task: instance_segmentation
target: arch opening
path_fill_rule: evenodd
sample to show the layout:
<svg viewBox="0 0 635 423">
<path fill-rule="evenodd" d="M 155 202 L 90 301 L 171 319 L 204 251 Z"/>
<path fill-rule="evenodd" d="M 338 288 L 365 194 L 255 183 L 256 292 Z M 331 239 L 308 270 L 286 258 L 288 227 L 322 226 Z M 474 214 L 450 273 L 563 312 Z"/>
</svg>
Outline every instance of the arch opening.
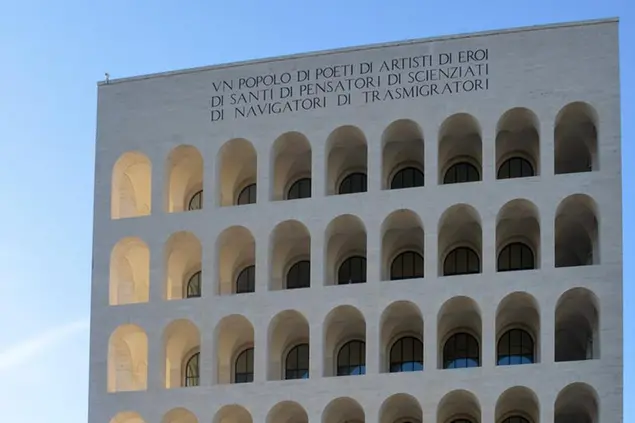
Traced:
<svg viewBox="0 0 635 423">
<path fill-rule="evenodd" d="M 218 180 L 218 205 L 223 206 L 245 205 L 256 203 L 257 199 L 257 153 L 252 143 L 244 138 L 236 138 L 228 141 L 223 145 L 219 151 L 217 158 Z"/>
<path fill-rule="evenodd" d="M 424 364 L 423 349 L 424 331 L 423 318 L 420 310 L 414 303 L 407 301 L 398 301 L 388 306 L 382 314 L 380 321 L 381 334 L 380 371 L 393 373 L 401 372 L 422 371 Z"/>
<path fill-rule="evenodd" d="M 533 391 L 523 386 L 516 386 L 508 389 L 500 395 L 497 401 L 495 410 L 497 422 L 506 423 L 534 423 L 540 421 L 539 405 L 537 396 Z"/>
<path fill-rule="evenodd" d="M 523 199 L 516 199 L 505 204 L 498 213 L 496 231 L 497 255 L 497 271 L 515 271 L 535 269 L 540 267 L 540 234 L 539 213 L 537 207 L 532 203 Z"/>
<path fill-rule="evenodd" d="M 403 119 L 392 122 L 382 133 L 382 189 L 400 189 L 424 186 L 424 176 L 425 162 L 423 133 L 419 125 L 414 121 L 407 119 Z"/>
<path fill-rule="evenodd" d="M 326 147 L 327 166 L 326 195 L 348 194 L 366 192 L 367 188 L 367 146 L 366 137 L 360 129 L 354 126 L 346 125 L 336 129 L 331 133 L 327 139 Z"/>
<path fill-rule="evenodd" d="M 203 172 L 204 166 L 202 156 L 197 148 L 189 145 L 182 145 L 173 149 L 168 156 L 166 167 L 168 177 L 166 191 L 166 211 L 170 213 L 195 210 L 202 208 L 203 188 Z"/>
<path fill-rule="evenodd" d="M 409 394 L 402 393 L 398 393 L 391 396 L 384 401 L 379 412 L 379 423 L 393 423 L 397 422 L 410 423 L 421 423 L 422 419 L 422 410 L 418 400 Z"/>
<path fill-rule="evenodd" d="M 255 240 L 251 232 L 246 228 L 242 226 L 233 226 L 224 230 L 219 236 L 216 243 L 218 275 L 218 293 L 221 295 L 227 295 L 243 293 L 254 292 L 256 283 L 255 260 Z"/>
<path fill-rule="evenodd" d="M 479 402 L 474 394 L 465 390 L 456 390 L 448 393 L 442 398 L 437 407 L 437 423 L 481 423 L 481 410 Z"/>
<path fill-rule="evenodd" d="M 148 341 L 146 333 L 141 327 L 131 324 L 126 324 L 118 327 L 110 336 L 108 346 L 108 375 L 107 386 L 108 392 L 137 391 L 147 389 L 147 371 Z"/>
<path fill-rule="evenodd" d="M 165 387 L 170 388 L 190 386 L 198 386 L 199 382 L 199 369 L 200 333 L 196 325 L 189 320 L 181 319 L 169 324 L 164 331 L 163 337 L 165 360 Z"/>
<path fill-rule="evenodd" d="M 529 294 L 522 292 L 515 292 L 505 297 L 498 306 L 496 315 L 497 365 L 510 365 L 539 363 L 540 339 L 540 317 L 538 304 L 535 298 Z"/>
<path fill-rule="evenodd" d="M 592 387 L 586 384 L 577 382 L 569 385 L 562 389 L 558 395 L 554 407 L 554 423 L 598 423 L 599 415 L 599 402 L 597 393 Z"/>
<path fill-rule="evenodd" d="M 196 416 L 190 411 L 184 408 L 179 407 L 171 410 L 165 414 L 161 422 L 162 423 L 198 423 Z"/>
<path fill-rule="evenodd" d="M 448 299 L 440 309 L 437 320 L 438 352 L 439 360 L 437 364 L 439 369 L 448 369 L 481 367 L 481 353 L 482 323 L 480 310 L 475 301 L 468 297 L 461 296 Z"/>
<path fill-rule="evenodd" d="M 254 423 L 251 414 L 243 407 L 239 405 L 235 404 L 230 405 L 226 405 L 217 411 L 213 419 L 213 423 Z"/>
<path fill-rule="evenodd" d="M 273 145 L 271 157 L 272 157 L 272 184 L 271 199 L 275 201 L 282 200 L 306 198 L 311 197 L 312 150 L 308 139 L 302 134 L 298 132 L 287 132 L 276 139 Z"/>
<path fill-rule="evenodd" d="M 283 401 L 276 404 L 269 412 L 266 419 L 266 423 L 308 423 L 308 416 L 306 411 L 299 403 L 292 401 Z"/>
<path fill-rule="evenodd" d="M 367 236 L 364 224 L 358 217 L 348 214 L 339 216 L 330 222 L 325 233 L 325 260 L 327 272 L 324 279 L 325 285 L 341 285 L 366 282 L 366 250 Z"/>
<path fill-rule="evenodd" d="M 520 107 L 511 109 L 504 113 L 498 122 L 496 142 L 496 159 L 497 179 L 504 179 L 519 178 L 535 176 L 540 174 L 540 153 L 539 122 L 537 116 L 528 109 Z"/>
<path fill-rule="evenodd" d="M 341 376 L 365 374 L 366 362 L 365 342 L 366 338 L 366 323 L 363 314 L 355 307 L 348 305 L 343 305 L 337 307 L 329 312 L 324 321 L 324 376 Z"/>
<path fill-rule="evenodd" d="M 151 163 L 147 156 L 139 152 L 127 152 L 122 155 L 113 166 L 111 184 L 111 218 L 116 219 L 150 215 L 151 211 Z"/>
<path fill-rule="evenodd" d="M 268 332 L 268 339 L 269 353 L 267 379 L 274 380 L 305 379 L 309 377 L 309 325 L 307 319 L 300 313 L 294 310 L 287 310 L 279 313 L 270 321 Z"/>
<path fill-rule="evenodd" d="M 584 288 L 574 288 L 562 294 L 557 303 L 555 314 L 555 362 L 596 359 L 600 357 L 599 320 L 598 298 L 590 291 Z"/>
<path fill-rule="evenodd" d="M 221 384 L 253 382 L 254 368 L 253 356 L 254 350 L 254 328 L 250 321 L 242 315 L 234 314 L 223 318 L 218 324 L 215 330 L 215 339 L 217 347 L 217 383 Z"/>
<path fill-rule="evenodd" d="M 458 204 L 451 207 L 444 212 L 439 221 L 438 230 L 439 272 L 439 276 L 450 276 L 481 273 L 482 232 L 480 216 L 474 208 L 465 204 Z"/>
<path fill-rule="evenodd" d="M 341 397 L 333 400 L 326 406 L 322 414 L 322 423 L 340 423 L 344 422 L 353 423 L 365 423 L 365 414 L 363 409 L 359 403 L 350 397 Z"/>
<path fill-rule="evenodd" d="M 464 113 L 459 113 L 447 118 L 442 124 L 439 133 L 438 169 L 439 173 L 438 177 L 441 184 L 450 184 L 481 181 L 482 175 L 482 143 L 480 126 L 477 120 L 471 115 Z"/>
<path fill-rule="evenodd" d="M 556 118 L 556 122 L 554 134 L 554 174 L 563 174 L 594 171 L 599 170 L 598 148 L 597 143 L 598 136 L 597 123 L 597 113 L 590 105 L 580 102 L 575 102 L 563 107 Z"/>
<path fill-rule="evenodd" d="M 109 305 L 119 305 L 145 302 L 149 302 L 150 257 L 150 252 L 148 246 L 141 239 L 129 237 L 121 240 L 116 244 L 112 250 L 110 258 L 109 287 Z"/>
<path fill-rule="evenodd" d="M 424 276 L 424 231 L 420 217 L 412 211 L 404 209 L 391 213 L 384 221 L 382 225 L 382 280 L 394 280 L 420 278 Z"/>
<path fill-rule="evenodd" d="M 290 220 L 278 224 L 273 231 L 270 238 L 270 249 L 271 253 L 269 289 L 274 290 L 305 288 L 310 287 L 311 236 L 306 226 L 299 222 L 294 220 Z"/>
<path fill-rule="evenodd" d="M 164 253 L 166 270 L 165 295 L 168 300 L 201 297 L 202 261 L 202 247 L 200 242 L 196 236 L 190 232 L 182 232 L 178 232 L 170 236 L 165 245 Z"/>
<path fill-rule="evenodd" d="M 557 208 L 555 222 L 555 267 L 566 267 L 600 264 L 599 249 L 599 235 L 597 206 L 590 197 L 580 194 L 575 194 L 564 199 Z"/>
</svg>

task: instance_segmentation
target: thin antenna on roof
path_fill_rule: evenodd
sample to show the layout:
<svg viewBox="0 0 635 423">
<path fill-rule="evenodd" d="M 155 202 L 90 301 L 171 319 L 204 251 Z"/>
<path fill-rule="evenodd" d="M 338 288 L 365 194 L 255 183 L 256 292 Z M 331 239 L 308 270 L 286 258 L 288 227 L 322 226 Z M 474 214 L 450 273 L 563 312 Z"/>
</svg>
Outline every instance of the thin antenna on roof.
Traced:
<svg viewBox="0 0 635 423">
<path fill-rule="evenodd" d="M 108 72 L 106 72 L 105 75 L 105 81 L 107 85 L 109 82 L 110 76 Z"/>
</svg>

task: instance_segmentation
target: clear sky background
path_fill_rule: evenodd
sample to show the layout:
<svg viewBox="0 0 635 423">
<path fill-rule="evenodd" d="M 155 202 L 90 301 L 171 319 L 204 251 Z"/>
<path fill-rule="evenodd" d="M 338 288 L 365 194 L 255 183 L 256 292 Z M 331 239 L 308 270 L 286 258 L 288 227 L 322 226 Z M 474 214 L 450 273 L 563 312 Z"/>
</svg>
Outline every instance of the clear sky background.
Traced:
<svg viewBox="0 0 635 423">
<path fill-rule="evenodd" d="M 80 0 L 0 0 L 0 195 L 3 199 L 0 208 L 0 406 L 3 421 L 31 423 L 83 423 L 87 422 L 88 339 L 96 98 L 96 83 L 108 71 L 112 78 L 301 52 L 440 35 L 606 17 L 620 17 L 622 99 L 624 239 L 624 304 L 633 303 L 634 242 L 633 201 L 635 116 L 635 0 L 433 0 L 252 0 L 207 1 L 117 0 L 102 1 Z M 633 368 L 635 307 L 624 308 L 625 362 L 625 423 L 635 423 Z"/>
</svg>

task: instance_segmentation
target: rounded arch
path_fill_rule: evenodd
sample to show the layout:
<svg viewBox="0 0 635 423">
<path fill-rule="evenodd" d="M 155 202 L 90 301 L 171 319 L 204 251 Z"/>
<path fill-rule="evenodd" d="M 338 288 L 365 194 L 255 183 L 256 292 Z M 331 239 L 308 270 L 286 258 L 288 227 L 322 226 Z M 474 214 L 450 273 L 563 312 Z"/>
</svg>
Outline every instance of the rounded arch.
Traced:
<svg viewBox="0 0 635 423">
<path fill-rule="evenodd" d="M 584 102 L 573 102 L 563 107 L 556 116 L 554 134 L 554 174 L 564 174 L 599 170 L 599 162 L 597 141 L 598 137 L 598 114 L 592 106 Z"/>
<path fill-rule="evenodd" d="M 457 296 L 447 300 L 440 309 L 437 316 L 437 325 L 438 365 L 438 369 L 464 367 L 481 366 L 481 352 L 482 324 L 480 306 L 472 299 L 465 296 Z M 458 348 L 457 343 L 468 346 Z M 458 340 L 457 336 L 464 338 Z"/>
<path fill-rule="evenodd" d="M 506 365 L 536 363 L 540 362 L 540 335 L 541 331 L 540 318 L 540 310 L 538 302 L 532 295 L 525 292 L 513 292 L 502 299 L 497 307 L 496 320 L 497 365 Z M 528 337 L 522 333 L 527 333 Z"/>
<path fill-rule="evenodd" d="M 165 244 L 164 251 L 164 258 L 166 279 L 165 284 L 165 295 L 167 300 L 188 298 L 188 283 L 195 274 L 201 271 L 202 261 L 202 247 L 198 238 L 192 232 L 181 231 L 171 235 Z"/>
<path fill-rule="evenodd" d="M 562 200 L 556 210 L 555 225 L 555 267 L 565 267 L 598 264 L 600 263 L 600 254 L 598 216 L 598 208 L 596 202 L 586 194 L 574 194 Z"/>
<path fill-rule="evenodd" d="M 357 280 L 339 280 L 339 273 L 340 267 L 346 259 L 353 256 L 366 258 L 367 238 L 366 229 L 363 222 L 359 217 L 349 214 L 345 214 L 337 217 L 330 222 L 325 231 L 325 253 L 326 273 L 324 276 L 324 281 L 326 285 L 331 285 L 362 282 L 366 282 L 366 277 L 365 266 L 355 274 Z"/>
<path fill-rule="evenodd" d="M 252 417 L 249 411 L 244 407 L 237 404 L 229 404 L 231 405 L 226 405 L 220 408 L 216 413 L 213 420 L 213 423 L 253 423 Z"/>
<path fill-rule="evenodd" d="M 268 367 L 267 376 L 268 380 L 278 380 L 295 378 L 293 374 L 286 375 L 287 366 L 288 354 L 291 349 L 301 344 L 308 344 L 310 331 L 308 321 L 303 314 L 295 310 L 286 310 L 279 313 L 270 321 L 268 329 Z M 305 357 L 292 357 L 298 361 L 302 361 L 296 367 L 306 364 L 306 369 L 308 373 L 308 355 Z M 308 349 L 303 349 L 302 353 L 308 353 Z"/>
<path fill-rule="evenodd" d="M 194 414 L 190 411 L 185 408 L 179 407 L 180 408 L 175 408 L 167 412 L 162 419 L 160 423 L 198 423 L 198 420 Z"/>
<path fill-rule="evenodd" d="M 480 273 L 482 266 L 481 254 L 482 250 L 482 238 L 481 217 L 474 207 L 466 204 L 455 204 L 449 208 L 441 215 L 438 225 L 438 243 L 439 261 L 438 266 L 439 272 L 439 276 L 465 274 L 472 273 Z M 471 249 L 476 255 L 478 259 L 475 264 L 473 259 L 459 260 L 462 256 L 461 254 L 453 255 L 448 259 L 452 252 L 458 248 L 467 249 Z"/>
<path fill-rule="evenodd" d="M 145 302 L 149 301 L 150 255 L 150 251 L 146 243 L 140 239 L 135 237 L 128 237 L 121 240 L 113 247 L 110 257 L 109 286 L 109 305 L 116 305 L 128 304 Z"/>
<path fill-rule="evenodd" d="M 496 412 L 496 422 L 501 422 L 512 417 L 521 417 L 527 419 L 532 422 L 540 422 L 540 409 L 538 397 L 531 389 L 523 386 L 514 386 L 503 392 L 499 397 L 496 403 L 495 414 Z"/>
<path fill-rule="evenodd" d="M 457 113 L 445 119 L 440 128 L 438 139 L 438 172 L 439 184 L 480 181 L 482 178 L 482 139 L 481 135 L 482 131 L 478 122 L 472 115 L 465 113 Z M 455 165 L 461 163 L 472 166 L 477 170 L 477 175 L 465 174 L 467 175 L 457 174 L 455 178 L 446 178 L 449 170 Z"/>
<path fill-rule="evenodd" d="M 234 314 L 224 317 L 219 321 L 214 331 L 215 337 L 215 343 L 217 350 L 217 380 L 219 384 L 225 384 L 232 383 L 235 364 L 238 355 L 245 350 L 254 346 L 254 328 L 252 324 L 245 316 L 238 314 Z"/>
<path fill-rule="evenodd" d="M 333 376 L 337 375 L 338 354 L 343 346 L 350 341 L 361 341 L 365 343 L 366 337 L 366 323 L 365 318 L 361 311 L 355 307 L 350 305 L 340 305 L 331 310 L 324 319 L 323 329 L 324 343 L 324 349 L 323 353 L 324 357 L 324 376 Z M 365 365 L 365 354 L 361 354 L 364 361 L 361 365 Z"/>
<path fill-rule="evenodd" d="M 381 341 L 380 360 L 380 368 L 381 372 L 396 372 L 418 370 L 417 363 L 423 366 L 423 355 L 424 323 L 421 311 L 415 303 L 408 301 L 396 301 L 389 305 L 382 313 L 380 320 Z M 395 344 L 405 338 L 413 338 L 421 343 L 421 350 L 419 351 L 418 344 L 414 341 L 411 348 L 401 351 L 396 351 Z"/>
<path fill-rule="evenodd" d="M 302 178 L 311 178 L 312 168 L 312 148 L 308 139 L 304 134 L 292 131 L 284 133 L 277 138 L 272 145 L 271 156 L 272 160 L 271 167 L 271 200 L 285 200 L 288 196 L 288 191 L 292 184 Z"/>
<path fill-rule="evenodd" d="M 505 112 L 498 121 L 496 141 L 496 163 L 497 179 L 505 179 L 540 175 L 540 139 L 539 135 L 540 125 L 538 117 L 529 109 L 522 107 L 516 107 Z"/>
<path fill-rule="evenodd" d="M 200 350 L 200 332 L 197 326 L 189 320 L 185 319 L 179 319 L 168 324 L 164 330 L 163 335 L 163 344 L 165 360 L 165 388 L 171 388 L 185 386 L 186 370 L 186 364 L 188 360 L 192 355 Z"/>
<path fill-rule="evenodd" d="M 219 234 L 216 242 L 218 277 L 218 282 L 217 287 L 219 295 L 229 295 L 237 292 L 236 287 L 237 280 L 241 272 L 248 267 L 255 265 L 255 240 L 250 230 L 243 226 L 231 226 Z"/>
<path fill-rule="evenodd" d="M 148 348 L 148 339 L 145 331 L 139 326 L 132 324 L 125 324 L 116 328 L 110 336 L 108 344 L 108 366 L 107 388 L 108 392 L 134 391 L 147 390 L 147 370 Z"/>
<path fill-rule="evenodd" d="M 424 258 L 424 241 L 425 235 L 423 225 L 420 216 L 412 210 L 404 209 L 400 209 L 389 214 L 382 224 L 381 228 L 382 242 L 382 280 L 386 280 L 393 279 L 391 270 L 393 262 L 400 254 L 410 251 L 417 253 Z M 412 276 L 424 277 L 423 265 L 420 270 L 415 266 Z"/>
<path fill-rule="evenodd" d="M 165 191 L 166 205 L 166 211 L 171 213 L 185 211 L 189 209 L 190 201 L 193 197 L 203 190 L 203 173 L 204 167 L 202 155 L 196 147 L 189 145 L 181 145 L 174 148 L 168 155 L 166 166 L 167 182 Z"/>
<path fill-rule="evenodd" d="M 113 166 L 111 184 L 111 218 L 116 219 L 150 215 L 151 211 L 151 162 L 147 156 L 142 153 L 136 151 L 123 153 Z"/>
<path fill-rule="evenodd" d="M 322 423 L 342 423 L 346 422 L 355 423 L 365 423 L 365 412 L 361 405 L 355 400 L 349 397 L 338 397 L 340 398 L 333 399 L 324 409 L 322 413 Z"/>
<path fill-rule="evenodd" d="M 245 188 L 257 182 L 257 152 L 253 145 L 249 140 L 242 138 L 235 138 L 225 142 L 219 150 L 217 155 L 218 183 L 218 197 L 217 201 L 220 206 L 231 206 L 239 204 L 239 195 Z M 249 199 L 256 203 L 255 195 Z"/>
<path fill-rule="evenodd" d="M 290 274 L 291 267 L 299 261 L 310 260 L 311 256 L 311 236 L 307 227 L 302 223 L 296 220 L 288 220 L 277 224 L 270 236 L 270 269 L 271 275 L 269 279 L 269 290 L 280 290 L 291 287 L 310 285 L 306 285 L 306 280 L 299 283 L 288 283 L 289 276 L 293 278 L 299 275 L 294 274 Z M 301 273 L 303 277 L 307 275 Z"/>
<path fill-rule="evenodd" d="M 414 423 L 418 423 L 422 422 L 422 411 L 421 406 L 418 400 L 410 394 L 402 393 L 398 393 L 392 395 L 385 400 L 382 404 L 379 411 L 379 423 L 394 423 L 398 421 L 406 421 Z"/>
<path fill-rule="evenodd" d="M 574 421 L 577 423 L 597 423 L 599 420 L 599 410 L 600 404 L 598 395 L 594 388 L 585 383 L 577 382 L 565 386 L 559 393 L 554 404 L 554 423 L 566 423 Z"/>
<path fill-rule="evenodd" d="M 437 408 L 437 423 L 446 423 L 454 419 L 466 419 L 475 423 L 481 423 L 481 408 L 478 399 L 473 393 L 466 390 L 455 390 L 446 394 L 439 402 Z"/>
<path fill-rule="evenodd" d="M 563 293 L 557 301 L 555 312 L 555 361 L 574 361 L 600 358 L 600 338 L 599 321 L 600 311 L 598 298 L 593 292 L 585 288 L 573 288 Z"/>
<path fill-rule="evenodd" d="M 308 423 L 308 415 L 305 409 L 298 403 L 294 401 L 287 401 L 289 400 L 280 402 L 273 406 L 267 415 L 266 419 L 266 423 Z"/>
<path fill-rule="evenodd" d="M 108 423 L 145 423 L 145 421 L 138 412 L 125 411 L 127 412 L 121 412 L 115 415 Z"/>
<path fill-rule="evenodd" d="M 387 126 L 382 135 L 382 189 L 391 189 L 394 176 L 401 170 L 410 166 L 424 174 L 425 162 L 425 153 L 423 132 L 420 126 L 414 121 L 407 119 L 400 119 L 393 122 Z M 409 181 L 403 181 L 394 188 L 405 188 L 413 186 L 420 186 L 416 183 L 406 183 Z M 421 187 L 425 184 L 422 177 L 419 182 Z"/>
<path fill-rule="evenodd" d="M 523 199 L 515 199 L 508 202 L 499 210 L 496 221 L 497 271 L 510 271 L 535 269 L 540 267 L 540 217 L 538 208 L 530 201 Z"/>
<path fill-rule="evenodd" d="M 362 130 L 356 126 L 348 125 L 337 127 L 328 137 L 326 143 L 326 156 L 327 160 L 326 171 L 326 195 L 333 195 L 341 193 L 340 189 L 340 185 L 345 177 L 352 173 L 360 173 L 366 175 L 367 171 L 367 140 Z"/>
</svg>

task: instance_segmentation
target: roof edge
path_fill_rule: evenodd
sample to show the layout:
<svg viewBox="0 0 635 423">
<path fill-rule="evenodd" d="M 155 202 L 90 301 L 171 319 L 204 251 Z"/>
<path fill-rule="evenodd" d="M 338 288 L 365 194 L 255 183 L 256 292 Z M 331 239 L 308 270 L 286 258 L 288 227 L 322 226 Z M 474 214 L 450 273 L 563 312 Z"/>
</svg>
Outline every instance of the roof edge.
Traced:
<svg viewBox="0 0 635 423">
<path fill-rule="evenodd" d="M 534 25 L 505 29 L 480 31 L 476 32 L 451 35 L 428 37 L 398 41 L 355 46 L 284 55 L 266 58 L 239 61 L 168 71 L 114 79 L 98 81 L 97 86 L 109 85 L 155 78 L 193 73 L 251 65 L 276 62 L 334 54 L 359 51 L 372 50 L 381 48 L 401 46 L 466 38 L 473 38 L 486 36 L 552 29 L 613 23 L 619 23 L 619 17 L 606 18 L 558 23 Z"/>
</svg>

